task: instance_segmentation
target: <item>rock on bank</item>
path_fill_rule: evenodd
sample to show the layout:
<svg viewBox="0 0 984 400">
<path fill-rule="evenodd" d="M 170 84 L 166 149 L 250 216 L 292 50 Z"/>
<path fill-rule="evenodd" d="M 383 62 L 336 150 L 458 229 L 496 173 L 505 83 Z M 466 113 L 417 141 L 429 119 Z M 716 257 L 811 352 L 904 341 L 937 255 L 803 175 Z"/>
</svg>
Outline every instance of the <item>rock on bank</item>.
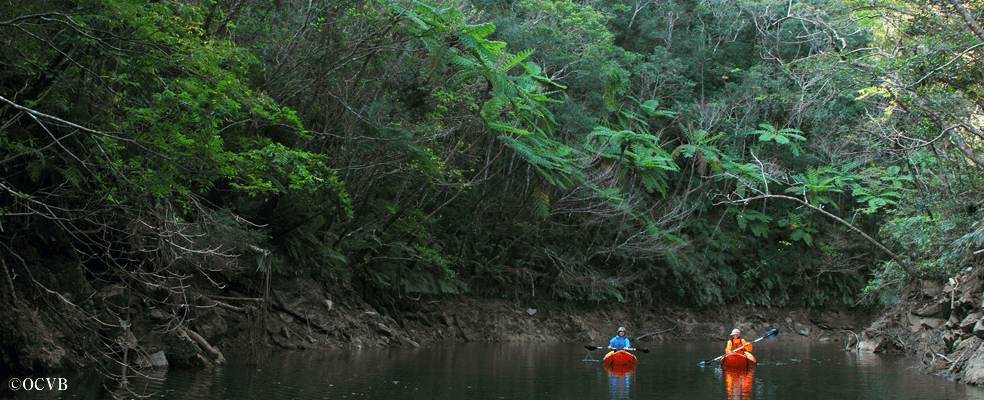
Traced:
<svg viewBox="0 0 984 400">
<path fill-rule="evenodd" d="M 943 284 L 924 281 L 907 293 L 903 301 L 887 311 L 859 335 L 856 350 L 866 352 L 896 351 L 905 353 L 910 357 L 920 361 L 924 372 L 935 374 L 960 382 L 977 385 L 984 384 L 984 282 L 984 267 L 971 267 L 963 270 Z"/>
</svg>

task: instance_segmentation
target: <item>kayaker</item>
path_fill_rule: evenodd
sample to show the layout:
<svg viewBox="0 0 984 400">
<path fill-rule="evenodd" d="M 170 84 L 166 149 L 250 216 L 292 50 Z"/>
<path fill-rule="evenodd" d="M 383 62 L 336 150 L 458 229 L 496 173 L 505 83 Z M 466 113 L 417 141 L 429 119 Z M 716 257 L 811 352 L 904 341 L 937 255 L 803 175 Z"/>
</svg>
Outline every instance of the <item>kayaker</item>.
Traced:
<svg viewBox="0 0 984 400">
<path fill-rule="evenodd" d="M 618 330 L 617 336 L 613 337 L 610 341 L 608 348 L 614 351 L 618 351 L 627 348 L 631 347 L 628 339 L 626 336 L 626 329 L 623 327 L 619 327 Z"/>
<path fill-rule="evenodd" d="M 745 347 L 736 351 L 734 354 L 743 355 L 747 352 L 751 352 L 753 346 L 743 339 L 740 338 L 740 330 L 736 328 L 731 333 L 731 338 L 728 342 L 726 348 L 725 353 L 731 353 L 733 349 L 737 349 L 745 345 Z"/>
</svg>

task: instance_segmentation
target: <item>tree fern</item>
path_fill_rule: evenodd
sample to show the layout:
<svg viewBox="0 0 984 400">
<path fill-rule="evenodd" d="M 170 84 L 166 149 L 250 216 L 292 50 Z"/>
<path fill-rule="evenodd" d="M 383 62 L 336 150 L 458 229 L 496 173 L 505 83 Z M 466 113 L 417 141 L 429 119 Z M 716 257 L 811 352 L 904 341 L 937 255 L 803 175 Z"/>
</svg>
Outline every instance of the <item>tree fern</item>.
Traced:
<svg viewBox="0 0 984 400">
<path fill-rule="evenodd" d="M 829 195 L 833 193 L 842 193 L 843 191 L 835 185 L 837 181 L 836 176 L 827 175 L 837 170 L 816 168 L 811 167 L 807 170 L 805 175 L 794 175 L 793 178 L 797 181 L 798 185 L 786 189 L 785 192 L 803 195 L 806 201 L 812 204 L 817 205 L 828 204 L 837 207 L 837 205 Z"/>
<path fill-rule="evenodd" d="M 798 156 L 801 150 L 798 145 L 790 140 L 804 141 L 807 139 L 801 135 L 802 132 L 793 128 L 778 129 L 771 125 L 766 123 L 759 124 L 760 129 L 749 133 L 753 135 L 758 135 L 758 140 L 761 142 L 773 141 L 779 145 L 788 146 L 794 156 Z"/>
<path fill-rule="evenodd" d="M 671 158 L 681 156 L 685 158 L 692 158 L 696 161 L 698 170 L 702 175 L 706 174 L 708 165 L 714 171 L 719 171 L 723 169 L 724 160 L 723 155 L 719 149 L 711 143 L 724 135 L 722 133 L 712 136 L 705 130 L 695 130 L 687 133 L 687 143 L 682 144 L 675 148 L 670 154 Z"/>
</svg>

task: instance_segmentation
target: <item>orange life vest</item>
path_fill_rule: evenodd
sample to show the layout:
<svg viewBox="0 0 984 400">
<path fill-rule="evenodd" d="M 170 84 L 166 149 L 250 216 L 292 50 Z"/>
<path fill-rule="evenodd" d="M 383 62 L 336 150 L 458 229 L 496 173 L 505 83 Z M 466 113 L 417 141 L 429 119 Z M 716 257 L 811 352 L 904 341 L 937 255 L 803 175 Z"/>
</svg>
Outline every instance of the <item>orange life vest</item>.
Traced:
<svg viewBox="0 0 984 400">
<path fill-rule="evenodd" d="M 736 354 L 744 354 L 747 350 L 748 352 L 752 351 L 752 346 L 748 342 L 743 339 L 738 338 L 737 340 L 732 339 L 728 341 L 725 352 L 730 353 L 732 349 L 736 349 L 740 347 L 745 346 L 743 349 L 736 351 Z"/>
</svg>

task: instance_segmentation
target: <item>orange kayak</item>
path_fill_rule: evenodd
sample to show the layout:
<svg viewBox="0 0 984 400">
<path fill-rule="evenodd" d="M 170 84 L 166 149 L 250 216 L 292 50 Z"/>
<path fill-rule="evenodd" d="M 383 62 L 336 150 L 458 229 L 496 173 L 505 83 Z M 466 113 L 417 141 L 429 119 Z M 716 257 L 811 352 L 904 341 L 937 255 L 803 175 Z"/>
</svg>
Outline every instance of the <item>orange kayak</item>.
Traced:
<svg viewBox="0 0 984 400">
<path fill-rule="evenodd" d="M 630 353 L 624 350 L 621 350 L 616 352 L 610 352 L 605 356 L 603 360 L 605 364 L 620 365 L 635 364 L 637 360 L 637 357 Z"/>
<path fill-rule="evenodd" d="M 754 365 L 756 361 L 755 357 L 751 353 L 747 352 L 743 355 L 737 354 L 733 355 L 729 355 L 725 357 L 721 360 L 722 365 L 728 367 L 738 367 L 736 366 L 746 367 Z"/>
</svg>

